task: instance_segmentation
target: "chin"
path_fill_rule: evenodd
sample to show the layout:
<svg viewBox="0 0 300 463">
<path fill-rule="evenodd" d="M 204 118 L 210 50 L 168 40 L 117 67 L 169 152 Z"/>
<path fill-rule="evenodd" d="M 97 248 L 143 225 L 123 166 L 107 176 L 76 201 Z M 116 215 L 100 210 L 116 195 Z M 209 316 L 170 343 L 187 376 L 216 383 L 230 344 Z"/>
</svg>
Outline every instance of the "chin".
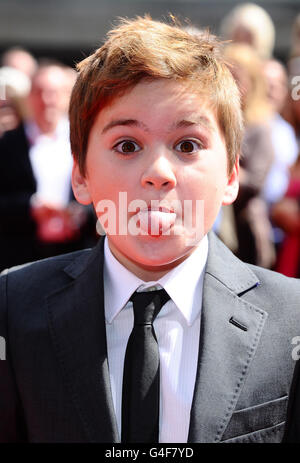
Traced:
<svg viewBox="0 0 300 463">
<path fill-rule="evenodd" d="M 185 242 L 181 239 L 179 243 L 177 239 L 169 239 L 172 237 L 161 236 L 163 237 L 149 237 L 137 246 L 135 248 L 132 252 L 127 254 L 131 260 L 133 259 L 138 264 L 147 267 L 162 267 L 171 265 L 180 260 L 190 253 L 193 246 L 186 246 Z"/>
</svg>

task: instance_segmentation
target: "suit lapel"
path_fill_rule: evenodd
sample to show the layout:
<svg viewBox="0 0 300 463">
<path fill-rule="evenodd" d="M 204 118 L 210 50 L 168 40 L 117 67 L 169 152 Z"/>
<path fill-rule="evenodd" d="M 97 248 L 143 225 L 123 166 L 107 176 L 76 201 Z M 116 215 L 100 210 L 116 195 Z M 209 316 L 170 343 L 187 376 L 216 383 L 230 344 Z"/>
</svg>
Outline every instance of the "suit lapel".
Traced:
<svg viewBox="0 0 300 463">
<path fill-rule="evenodd" d="M 197 372 L 191 414 L 189 434 L 189 442 L 216 442 L 220 441 L 237 403 L 238 398 L 257 347 L 267 315 L 266 312 L 242 299 L 239 295 L 255 288 L 259 283 L 253 272 L 244 264 L 232 255 L 230 251 L 211 233 L 209 237 L 210 246 L 204 281 L 200 340 Z"/>
<path fill-rule="evenodd" d="M 49 320 L 49 325 L 57 357 L 60 362 L 65 381 L 83 425 L 88 440 L 94 442 L 116 442 L 119 438 L 110 387 L 106 342 L 106 336 L 104 312 L 103 271 L 103 238 L 93 251 L 81 254 L 82 255 L 64 270 L 73 280 L 70 284 L 60 289 L 46 298 Z"/>
</svg>

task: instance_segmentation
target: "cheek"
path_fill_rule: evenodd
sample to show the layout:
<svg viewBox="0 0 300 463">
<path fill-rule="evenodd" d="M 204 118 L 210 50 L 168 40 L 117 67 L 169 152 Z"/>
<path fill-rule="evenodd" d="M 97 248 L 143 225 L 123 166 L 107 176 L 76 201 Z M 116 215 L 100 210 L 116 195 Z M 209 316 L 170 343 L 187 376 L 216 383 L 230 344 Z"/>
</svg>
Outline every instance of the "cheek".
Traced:
<svg viewBox="0 0 300 463">
<path fill-rule="evenodd" d="M 109 179 L 109 177 L 103 177 L 103 175 L 101 175 L 96 179 L 97 180 L 92 182 L 92 184 L 90 188 L 91 194 L 94 202 L 102 200 L 115 200 L 115 198 L 117 191 L 115 184 L 113 180 Z"/>
<path fill-rule="evenodd" d="M 124 172 L 120 173 L 119 169 L 114 168 L 112 169 L 108 166 L 104 166 L 101 162 L 101 165 L 97 165 L 93 170 L 91 174 L 89 180 L 88 186 L 95 208 L 99 201 L 106 200 L 112 201 L 116 207 L 118 207 L 119 201 L 119 192 L 128 192 L 128 198 L 130 195 L 130 191 L 132 190 L 134 183 L 131 178 L 131 183 L 128 179 Z"/>
<path fill-rule="evenodd" d="M 181 183 L 183 194 L 187 199 L 208 199 L 210 202 L 218 199 L 222 194 L 228 181 L 227 172 L 227 164 L 221 161 L 212 163 L 208 166 L 197 169 L 187 172 L 181 177 L 182 181 Z"/>
</svg>

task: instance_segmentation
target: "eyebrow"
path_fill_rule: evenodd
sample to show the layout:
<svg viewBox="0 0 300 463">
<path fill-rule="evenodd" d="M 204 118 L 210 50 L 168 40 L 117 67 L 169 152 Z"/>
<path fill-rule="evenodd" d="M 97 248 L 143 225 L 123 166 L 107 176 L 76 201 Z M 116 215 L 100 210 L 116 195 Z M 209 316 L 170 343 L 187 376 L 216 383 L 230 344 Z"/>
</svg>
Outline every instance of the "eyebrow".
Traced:
<svg viewBox="0 0 300 463">
<path fill-rule="evenodd" d="M 191 116 L 191 119 L 183 119 L 176 122 L 171 126 L 168 132 L 172 132 L 174 130 L 181 128 L 194 126 L 199 125 L 203 126 L 213 132 L 213 127 L 210 120 L 206 116 L 202 115 Z M 136 127 L 143 129 L 145 131 L 149 132 L 148 128 L 145 124 L 140 121 L 133 119 L 119 119 L 117 120 L 113 120 L 106 124 L 102 130 L 102 134 L 103 134 L 115 127 L 119 126 L 123 126 Z"/>
<path fill-rule="evenodd" d="M 120 119 L 118 120 L 113 120 L 106 125 L 105 126 L 102 131 L 102 134 L 106 133 L 109 130 L 117 126 L 123 126 L 136 127 L 141 128 L 146 131 L 149 131 L 146 125 L 139 121 L 134 119 Z"/>
<path fill-rule="evenodd" d="M 179 121 L 172 125 L 171 130 L 188 127 L 200 125 L 211 131 L 215 130 L 214 129 L 213 126 L 211 122 L 206 116 L 202 115 L 195 115 L 187 119 L 183 119 Z"/>
</svg>

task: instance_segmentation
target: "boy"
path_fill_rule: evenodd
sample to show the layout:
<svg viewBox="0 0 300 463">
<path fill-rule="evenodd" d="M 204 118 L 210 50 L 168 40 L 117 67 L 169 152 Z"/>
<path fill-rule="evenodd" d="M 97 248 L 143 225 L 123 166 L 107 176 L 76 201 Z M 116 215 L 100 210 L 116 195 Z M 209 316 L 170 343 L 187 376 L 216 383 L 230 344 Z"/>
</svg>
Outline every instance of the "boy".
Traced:
<svg viewBox="0 0 300 463">
<path fill-rule="evenodd" d="M 291 339 L 298 334 L 300 283 L 268 271 L 243 264 L 209 231 L 222 204 L 232 204 L 238 192 L 238 156 L 242 134 L 242 121 L 237 88 L 213 38 L 197 38 L 178 28 L 143 18 L 131 21 L 124 21 L 110 33 L 106 43 L 78 66 L 79 74 L 70 102 L 71 143 L 74 160 L 72 184 L 76 199 L 83 204 L 93 203 L 106 236 L 95 248 L 42 261 L 5 272 L 1 279 L 0 334 L 6 342 L 6 360 L 1 362 L 0 435 L 2 441 L 61 442 L 272 442 L 281 440 L 288 390 L 292 374 Z"/>
</svg>

